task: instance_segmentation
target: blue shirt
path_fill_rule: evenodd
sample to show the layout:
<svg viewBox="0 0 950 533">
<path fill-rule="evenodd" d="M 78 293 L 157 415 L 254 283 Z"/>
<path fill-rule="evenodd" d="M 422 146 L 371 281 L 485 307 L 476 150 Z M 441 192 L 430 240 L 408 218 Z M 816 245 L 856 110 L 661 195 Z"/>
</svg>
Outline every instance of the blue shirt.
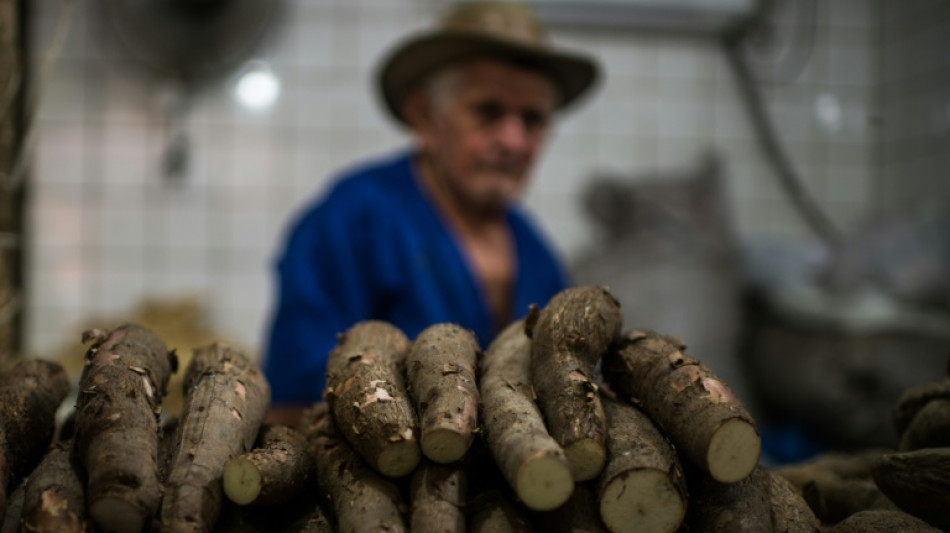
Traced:
<svg viewBox="0 0 950 533">
<path fill-rule="evenodd" d="M 498 332 L 485 294 L 459 244 L 421 188 L 413 168 L 411 154 L 406 154 L 360 168 L 341 177 L 322 200 L 306 209 L 293 225 L 278 265 L 279 289 L 277 308 L 272 318 L 264 365 L 274 404 L 309 404 L 323 397 L 327 356 L 336 343 L 336 337 L 358 321 L 368 319 L 386 320 L 399 328 L 411 339 L 430 325 L 449 322 L 471 329 L 484 349 Z M 516 248 L 517 263 L 511 317 L 522 317 L 532 303 L 542 306 L 568 283 L 560 263 L 526 216 L 513 206 L 505 213 Z"/>
</svg>

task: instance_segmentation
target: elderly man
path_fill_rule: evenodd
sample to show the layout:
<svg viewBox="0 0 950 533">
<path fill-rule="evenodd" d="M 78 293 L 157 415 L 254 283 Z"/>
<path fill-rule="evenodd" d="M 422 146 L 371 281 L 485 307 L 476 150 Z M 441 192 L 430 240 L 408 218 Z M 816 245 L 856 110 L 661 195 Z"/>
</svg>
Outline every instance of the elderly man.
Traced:
<svg viewBox="0 0 950 533">
<path fill-rule="evenodd" d="M 279 264 L 280 294 L 267 348 L 265 370 L 272 386 L 276 421 L 292 420 L 301 408 L 321 398 L 326 360 L 339 332 L 364 319 L 383 319 L 401 328 L 410 339 L 433 323 L 454 322 L 472 330 L 484 348 L 504 325 L 524 314 L 532 302 L 541 305 L 568 284 L 562 267 L 543 238 L 514 204 L 526 185 L 532 167 L 546 139 L 554 112 L 576 100 L 597 78 L 596 64 L 584 57 L 551 49 L 531 11 L 516 4 L 482 2 L 457 6 L 436 30 L 403 42 L 382 65 L 379 84 L 385 104 L 396 119 L 411 128 L 415 143 L 411 152 L 363 166 L 343 175 L 322 199 L 296 221 Z"/>
</svg>

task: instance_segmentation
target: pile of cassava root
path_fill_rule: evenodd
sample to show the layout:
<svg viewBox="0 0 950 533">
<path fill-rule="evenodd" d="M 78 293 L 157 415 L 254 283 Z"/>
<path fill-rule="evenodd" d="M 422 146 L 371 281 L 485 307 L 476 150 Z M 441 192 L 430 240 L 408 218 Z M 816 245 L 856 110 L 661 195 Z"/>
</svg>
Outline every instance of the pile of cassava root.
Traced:
<svg viewBox="0 0 950 533">
<path fill-rule="evenodd" d="M 24 359 L 0 375 L 0 532 L 269 531 L 320 532 L 566 531 L 583 532 L 781 532 L 938 531 L 950 522 L 950 380 L 909 391 L 896 410 L 902 451 L 875 450 L 848 456 L 825 456 L 809 463 L 772 470 L 760 465 L 760 436 L 750 415 L 712 371 L 688 356 L 680 340 L 648 331 L 623 332 L 619 305 L 605 288 L 577 287 L 560 292 L 543 308 L 508 326 L 482 354 L 471 332 L 452 324 L 434 324 L 411 341 L 393 325 L 377 321 L 359 322 L 342 334 L 328 361 L 325 401 L 308 410 L 298 428 L 263 425 L 271 391 L 258 368 L 242 354 L 220 343 L 197 349 L 183 377 L 185 401 L 180 419 L 167 419 L 161 401 L 178 361 L 159 337 L 131 323 L 109 332 L 91 331 L 83 336 L 89 347 L 73 414 L 54 436 L 54 415 L 70 389 L 65 373 L 54 363 Z"/>
</svg>

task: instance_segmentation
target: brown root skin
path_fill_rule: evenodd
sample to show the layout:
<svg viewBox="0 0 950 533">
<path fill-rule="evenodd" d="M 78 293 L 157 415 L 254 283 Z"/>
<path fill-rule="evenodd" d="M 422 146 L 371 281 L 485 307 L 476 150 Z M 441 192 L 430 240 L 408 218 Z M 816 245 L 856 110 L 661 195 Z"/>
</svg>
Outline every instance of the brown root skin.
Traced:
<svg viewBox="0 0 950 533">
<path fill-rule="evenodd" d="M 602 355 L 619 336 L 622 320 L 619 303 L 606 289 L 594 287 L 571 287 L 555 295 L 540 313 L 532 327 L 531 378 L 550 434 L 567 453 L 575 480 L 582 481 L 595 478 L 602 470 L 605 459 L 606 424 L 596 384 L 592 380 L 594 368 Z"/>
<path fill-rule="evenodd" d="M 158 425 L 156 417 L 171 372 L 173 359 L 162 340 L 153 333 L 139 326 L 126 323 L 112 331 L 87 351 L 87 363 L 80 381 L 80 389 L 76 412 L 76 449 L 87 474 L 87 510 L 92 521 L 100 531 L 139 532 L 157 511 L 161 501 L 162 491 L 158 476 Z"/>
<path fill-rule="evenodd" d="M 607 446 L 610 457 L 599 482 L 599 509 L 601 518 L 612 532 L 672 533 L 678 530 L 685 518 L 687 506 L 687 493 L 686 480 L 672 447 L 646 415 L 631 405 L 604 397 L 603 400 L 608 422 Z"/>
<path fill-rule="evenodd" d="M 933 448 L 883 455 L 873 471 L 873 477 L 879 488 L 902 510 L 923 519 L 932 525 L 944 529 L 950 529 L 950 515 L 947 511 L 950 507 L 950 448 Z"/>
<path fill-rule="evenodd" d="M 898 448 L 901 451 L 908 451 L 926 448 L 950 447 L 950 398 L 941 398 L 932 400 L 921 408 L 917 412 L 902 434 Z"/>
<path fill-rule="evenodd" d="M 319 404 L 304 414 L 304 423 L 309 425 L 304 432 L 315 456 L 317 467 L 318 485 L 333 507 L 338 533 L 357 533 L 367 531 L 385 531 L 389 533 L 406 532 L 406 527 L 402 513 L 404 507 L 399 490 L 391 481 L 381 476 L 364 464 L 358 455 L 338 432 L 326 404 Z"/>
<path fill-rule="evenodd" d="M 870 510 L 858 512 L 852 515 L 835 525 L 821 528 L 822 533 L 892 533 L 896 532 L 905 533 L 941 533 L 941 530 L 912 515 L 896 510 Z"/>
<path fill-rule="evenodd" d="M 569 498 L 574 486 L 569 464 L 563 450 L 548 433 L 540 411 L 534 400 L 534 392 L 530 378 L 531 340 L 526 336 L 521 321 L 510 325 L 493 341 L 482 359 L 480 369 L 480 388 L 482 392 L 482 420 L 487 444 L 496 463 L 510 486 L 525 505 L 534 510 L 550 510 L 560 506 Z"/>
<path fill-rule="evenodd" d="M 53 437 L 56 411 L 68 393 L 70 388 L 67 375 L 60 365 L 45 360 L 26 359 L 18 361 L 0 376 L 0 519 L 3 516 L 8 488 L 32 470 L 43 455 Z"/>
<path fill-rule="evenodd" d="M 591 373 L 603 354 L 620 335 L 622 324 L 620 304 L 606 288 L 585 286 L 568 288 L 555 295 L 538 314 L 532 328 L 533 353 L 540 353 L 546 357 L 558 353 L 569 353 L 578 360 L 584 373 Z"/>
<path fill-rule="evenodd" d="M 159 478 L 162 484 L 166 482 L 172 466 L 173 461 L 178 452 L 179 447 L 178 434 L 178 427 L 180 423 L 180 418 L 173 416 L 168 417 L 160 416 L 158 459 L 158 464 Z M 164 416 L 168 411 L 163 411 Z"/>
<path fill-rule="evenodd" d="M 284 533 L 334 533 L 333 525 L 328 514 L 321 503 L 316 503 L 302 516 L 284 529 Z"/>
<path fill-rule="evenodd" d="M 421 458 L 418 427 L 415 413 L 410 404 L 403 377 L 402 369 L 409 342 L 403 333 L 390 324 L 379 321 L 365 321 L 356 324 L 340 337 L 338 344 L 330 353 L 327 365 L 327 386 L 325 397 L 341 434 L 359 454 L 367 465 L 388 477 L 401 477 L 413 471 Z"/>
<path fill-rule="evenodd" d="M 25 486 L 24 500 L 22 512 L 22 526 L 24 531 L 56 533 L 80 533 L 86 531 L 88 526 L 85 522 L 85 491 L 84 482 L 79 472 L 79 465 L 75 463 L 71 456 L 74 443 L 70 440 L 57 443 L 49 450 L 44 458 L 31 474 Z"/>
<path fill-rule="evenodd" d="M 860 479 L 845 479 L 832 475 L 828 477 L 820 478 L 806 485 L 801 492 L 804 499 L 815 514 L 823 524 L 834 524 L 860 511 L 873 510 L 893 510 L 897 509 L 896 505 L 888 499 L 873 481 Z"/>
<path fill-rule="evenodd" d="M 612 389 L 619 395 L 641 407 L 692 463 L 704 470 L 718 481 L 728 483 L 737 482 L 751 474 L 758 462 L 761 450 L 761 439 L 749 413 L 728 388 L 711 370 L 685 354 L 685 348 L 679 340 L 649 331 L 634 331 L 604 356 L 603 372 Z"/>
<path fill-rule="evenodd" d="M 895 505 L 879 489 L 871 478 L 871 469 L 883 453 L 877 449 L 852 454 L 828 453 L 806 462 L 778 468 L 772 471 L 789 481 L 802 496 L 823 524 L 834 524 L 855 513 L 866 510 L 881 509 L 894 509 Z"/>
<path fill-rule="evenodd" d="M 406 358 L 406 366 L 409 390 L 420 418 L 422 452 L 429 459 L 439 463 L 450 463 L 460 460 L 471 445 L 478 420 L 479 392 L 476 385 L 475 370 L 479 349 L 477 341 L 470 331 L 453 324 L 436 324 L 422 331 L 413 342 Z"/>
<path fill-rule="evenodd" d="M 798 494 L 793 486 L 784 478 L 768 470 L 759 467 L 758 471 L 767 478 L 764 483 L 768 488 L 769 501 L 771 506 L 772 526 L 773 531 L 777 533 L 818 533 L 820 522 L 802 497 Z"/>
<path fill-rule="evenodd" d="M 243 354 L 223 344 L 216 343 L 196 350 L 184 378 L 186 397 L 177 433 L 178 449 L 172 460 L 161 508 L 162 531 L 212 530 L 220 512 L 222 499 L 221 474 L 228 459 L 249 450 L 255 441 L 270 401 L 270 390 L 266 380 L 255 364 Z"/>
<path fill-rule="evenodd" d="M 879 449 L 869 449 L 856 452 L 843 453 L 839 452 L 827 452 L 807 461 L 778 468 L 772 470 L 787 479 L 799 490 L 825 472 L 844 479 L 862 479 L 871 480 L 873 469 L 885 453 L 891 453 L 891 450 Z"/>
<path fill-rule="evenodd" d="M 230 500 L 238 504 L 273 505 L 283 503 L 294 497 L 309 486 L 315 471 L 315 463 L 305 438 L 299 431 L 285 426 L 268 426 L 260 431 L 258 447 L 247 453 L 233 458 L 225 464 L 222 477 L 224 491 Z"/>
<path fill-rule="evenodd" d="M 417 533 L 465 531 L 465 518 L 464 509 L 466 498 L 466 475 L 460 466 L 451 466 L 423 461 L 417 469 L 411 483 L 411 507 L 410 530 Z"/>
<path fill-rule="evenodd" d="M 715 481 L 707 474 L 694 468 L 688 471 L 690 498 L 688 510 L 688 523 L 691 531 L 718 533 L 768 533 L 772 531 L 772 513 L 766 477 L 758 469 L 745 479 L 735 483 L 725 484 Z"/>
<path fill-rule="evenodd" d="M 0 520 L 0 533 L 19 533 L 21 530 L 21 522 L 22 512 L 25 496 L 25 479 L 10 494 L 7 500 L 6 509 L 0 511 L 3 516 Z"/>
<path fill-rule="evenodd" d="M 933 400 L 941 399 L 950 400 L 950 378 L 936 382 L 926 383 L 909 388 L 901 395 L 896 403 L 893 416 L 896 430 L 898 435 L 903 435 L 918 412 Z"/>
<path fill-rule="evenodd" d="M 689 473 L 692 496 L 689 520 L 691 530 L 718 533 L 769 533 L 818 533 L 819 522 L 806 503 L 787 480 L 759 466 L 751 475 L 736 483 L 723 484 L 716 481 L 707 474 L 694 470 Z"/>
</svg>

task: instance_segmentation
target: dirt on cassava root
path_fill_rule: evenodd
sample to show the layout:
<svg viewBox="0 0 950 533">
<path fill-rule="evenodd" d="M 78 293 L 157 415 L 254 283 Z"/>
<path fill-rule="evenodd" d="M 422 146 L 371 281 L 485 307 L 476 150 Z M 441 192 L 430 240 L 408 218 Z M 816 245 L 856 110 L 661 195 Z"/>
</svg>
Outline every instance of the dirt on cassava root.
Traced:
<svg viewBox="0 0 950 533">
<path fill-rule="evenodd" d="M 528 508 L 535 510 L 550 510 L 561 506 L 570 496 L 575 487 L 568 460 L 559 444 L 548 433 L 543 417 L 535 401 L 530 375 L 531 339 L 525 334 L 523 321 L 518 321 L 511 324 L 494 339 L 482 359 L 479 372 L 482 395 L 481 419 L 484 426 L 484 437 L 495 461 L 509 485 Z"/>
<path fill-rule="evenodd" d="M 604 359 L 603 372 L 609 384 L 621 396 L 642 408 L 688 459 L 718 481 L 725 483 L 737 482 L 751 474 L 760 459 L 761 438 L 750 414 L 726 385 L 708 368 L 685 354 L 685 346 L 679 340 L 650 331 L 634 331 L 608 352 Z"/>
<path fill-rule="evenodd" d="M 327 388 L 324 395 L 339 431 L 368 466 L 388 477 L 398 478 L 411 473 L 421 460 L 418 423 L 407 392 L 404 379 L 404 360 L 410 343 L 401 331 L 392 325 L 381 321 L 362 321 L 353 326 L 342 335 L 328 357 L 326 376 Z"/>
<path fill-rule="evenodd" d="M 223 491 L 220 479 L 226 462 L 233 457 L 250 450 L 254 443 L 270 403 L 269 385 L 257 366 L 242 353 L 224 344 L 216 343 L 196 349 L 184 377 L 185 398 L 181 417 L 176 434 L 176 449 L 171 462 L 161 510 L 162 531 L 210 530 L 216 522 L 222 505 Z"/>
<path fill-rule="evenodd" d="M 480 395 L 476 383 L 475 369 L 480 350 L 476 339 L 470 331 L 453 324 L 436 324 L 422 331 L 411 344 L 406 360 L 406 371 L 409 390 L 420 419 L 421 439 L 421 451 L 430 460 L 440 463 L 452 463 L 462 459 L 472 443 L 477 426 Z"/>
<path fill-rule="evenodd" d="M 326 404 L 317 404 L 306 414 L 303 422 L 304 432 L 316 459 L 318 484 L 321 492 L 330 503 L 335 517 L 336 529 L 339 533 L 360 533 L 368 531 L 384 531 L 388 533 L 401 533 L 407 530 L 402 513 L 404 506 L 399 489 L 394 483 L 367 466 L 338 431 Z"/>
<path fill-rule="evenodd" d="M 60 365 L 48 361 L 29 359 L 20 360 L 0 375 L 0 519 L 3 518 L 9 488 L 32 470 L 42 457 L 53 436 L 55 423 L 55 413 L 70 390 L 67 375 Z"/>
<path fill-rule="evenodd" d="M 622 325 L 621 306 L 606 288 L 583 286 L 568 288 L 555 295 L 539 313 L 527 317 L 527 330 L 532 338 L 531 377 L 550 434 L 565 451 L 575 481 L 585 481 L 593 479 L 601 473 L 606 459 L 606 424 L 597 386 L 593 379 L 594 369 L 601 357 L 619 336 Z"/>
<path fill-rule="evenodd" d="M 25 485 L 24 500 L 22 511 L 22 531 L 34 533 L 82 533 L 88 530 L 89 526 L 86 522 L 86 505 L 84 481 L 79 466 L 72 454 L 74 443 L 71 439 L 54 444 L 31 474 Z"/>
<path fill-rule="evenodd" d="M 277 505 L 288 501 L 310 487 L 315 471 L 314 459 L 304 436 L 298 430 L 285 426 L 266 426 L 260 432 L 257 445 L 254 449 L 231 459 L 226 463 L 222 475 L 222 481 L 225 494 L 231 501 L 241 505 Z"/>
<path fill-rule="evenodd" d="M 608 423 L 607 447 L 609 458 L 599 482 L 599 513 L 605 524 L 613 533 L 672 533 L 678 530 L 685 517 L 687 508 L 687 488 L 685 478 L 673 448 L 648 417 L 638 409 L 630 404 L 602 396 Z"/>
<path fill-rule="evenodd" d="M 154 333 L 137 325 L 124 324 L 108 333 L 97 330 L 87 331 L 83 338 L 96 341 L 87 351 L 86 364 L 81 379 L 75 419 L 76 450 L 87 474 L 87 512 L 96 529 L 106 532 L 139 533 L 159 508 L 162 498 L 162 490 L 158 470 L 158 425 L 157 414 L 170 376 L 177 364 L 177 358 Z"/>
</svg>

